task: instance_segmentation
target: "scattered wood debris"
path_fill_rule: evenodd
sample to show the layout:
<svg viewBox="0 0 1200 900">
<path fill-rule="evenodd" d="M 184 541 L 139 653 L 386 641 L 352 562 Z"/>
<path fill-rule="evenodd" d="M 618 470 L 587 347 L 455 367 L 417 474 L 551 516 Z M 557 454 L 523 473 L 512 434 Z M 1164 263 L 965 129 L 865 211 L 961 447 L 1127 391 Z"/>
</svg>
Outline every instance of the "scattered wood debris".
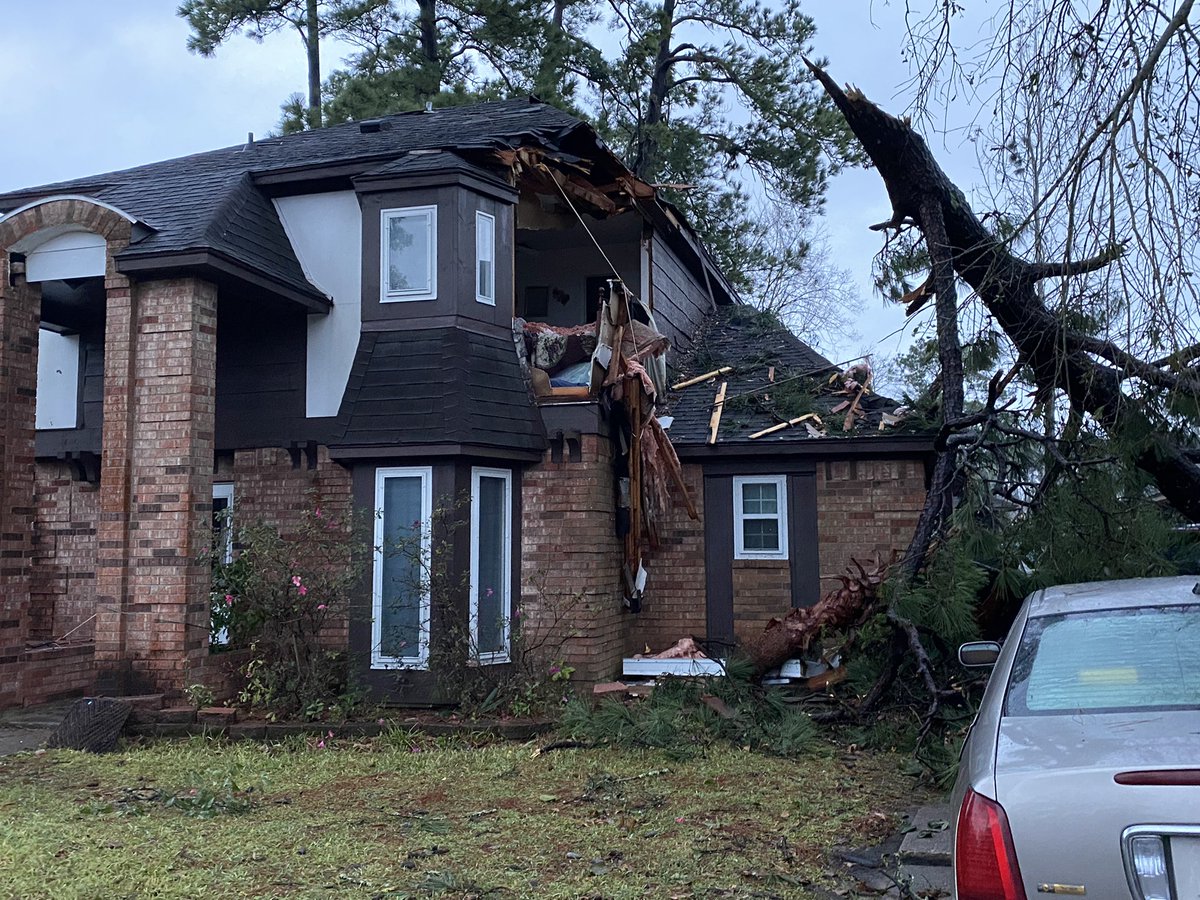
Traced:
<svg viewBox="0 0 1200 900">
<path fill-rule="evenodd" d="M 678 391 L 694 385 L 702 383 L 721 376 L 730 374 L 734 372 L 734 367 L 730 366 L 724 366 L 717 369 L 677 383 L 672 386 L 672 390 Z"/>
<path fill-rule="evenodd" d="M 719 428 L 725 402 L 726 394 L 728 386 L 728 381 L 722 381 L 718 389 L 714 403 L 714 407 L 710 418 L 708 444 L 713 446 L 716 442 Z"/>
</svg>

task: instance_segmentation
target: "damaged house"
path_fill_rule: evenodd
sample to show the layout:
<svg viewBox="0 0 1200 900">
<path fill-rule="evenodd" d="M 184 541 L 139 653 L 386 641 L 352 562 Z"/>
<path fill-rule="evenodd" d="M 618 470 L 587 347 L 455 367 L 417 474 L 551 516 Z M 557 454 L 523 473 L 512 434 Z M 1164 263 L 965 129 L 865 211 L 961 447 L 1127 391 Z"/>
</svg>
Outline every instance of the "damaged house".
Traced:
<svg viewBox="0 0 1200 900">
<path fill-rule="evenodd" d="M 329 638 L 347 648 L 358 675 L 383 699 L 417 703 L 441 700 L 429 650 L 441 628 L 467 627 L 480 652 L 471 664 L 504 666 L 513 658 L 512 622 L 562 629 L 562 655 L 584 684 L 616 676 L 625 657 L 693 635 L 718 653 L 790 606 L 811 604 L 852 558 L 873 559 L 905 546 L 921 507 L 931 440 L 901 428 L 825 359 L 771 322 L 747 312 L 677 211 L 629 172 L 585 123 L 537 101 L 511 100 L 350 123 L 0 196 L 0 708 L 92 691 L 176 693 L 198 681 L 221 689 L 226 675 L 210 650 L 210 567 L 214 509 L 238 522 L 270 521 L 287 531 L 315 495 L 331 517 L 362 510 L 374 518 L 377 543 L 409 528 L 429 542 L 436 509 L 450 506 L 460 525 L 448 551 L 465 593 L 447 610 L 397 584 L 387 555 L 377 554 L 361 605 Z M 565 620 L 552 598 L 576 597 Z"/>
</svg>

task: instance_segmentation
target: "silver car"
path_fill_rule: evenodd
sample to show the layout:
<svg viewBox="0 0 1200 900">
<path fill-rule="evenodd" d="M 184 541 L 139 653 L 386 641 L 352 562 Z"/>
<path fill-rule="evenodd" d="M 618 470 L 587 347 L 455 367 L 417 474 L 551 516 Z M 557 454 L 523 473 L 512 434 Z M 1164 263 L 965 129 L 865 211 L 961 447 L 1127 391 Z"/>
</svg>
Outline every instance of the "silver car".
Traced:
<svg viewBox="0 0 1200 900">
<path fill-rule="evenodd" d="M 1061 586 L 1036 592 L 1025 600 L 1004 644 L 977 642 L 960 647 L 959 658 L 965 665 L 995 665 L 965 747 L 954 793 L 954 869 L 957 900 L 1026 900 L 1052 894 L 1133 900 L 1200 900 L 1200 588 L 1195 577 L 1126 580 Z"/>
</svg>

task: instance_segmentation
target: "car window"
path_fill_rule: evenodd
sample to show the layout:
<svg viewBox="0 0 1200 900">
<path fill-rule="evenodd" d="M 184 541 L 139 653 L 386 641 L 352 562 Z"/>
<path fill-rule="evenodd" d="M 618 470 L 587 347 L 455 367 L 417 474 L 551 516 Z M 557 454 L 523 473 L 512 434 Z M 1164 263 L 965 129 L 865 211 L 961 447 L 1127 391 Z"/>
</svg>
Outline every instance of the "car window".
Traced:
<svg viewBox="0 0 1200 900">
<path fill-rule="evenodd" d="M 1006 714 L 1011 716 L 1072 713 L 1081 710 L 1104 711 L 1131 711 L 1147 708 L 1200 708 L 1200 606 L 1191 605 L 1080 612 L 1029 619 L 1014 662 L 1007 693 Z"/>
</svg>

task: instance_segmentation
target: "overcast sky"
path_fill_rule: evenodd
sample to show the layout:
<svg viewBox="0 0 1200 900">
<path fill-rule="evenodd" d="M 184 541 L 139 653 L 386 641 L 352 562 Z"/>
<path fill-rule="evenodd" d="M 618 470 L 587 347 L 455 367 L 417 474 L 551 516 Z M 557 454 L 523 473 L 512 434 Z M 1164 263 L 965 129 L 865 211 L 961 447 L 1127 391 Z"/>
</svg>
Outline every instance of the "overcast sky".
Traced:
<svg viewBox="0 0 1200 900">
<path fill-rule="evenodd" d="M 48 3 L 0 0 L 0 68 L 5 86 L 5 130 L 0 142 L 0 192 L 93 174 L 243 142 L 248 132 L 263 136 L 277 125 L 281 100 L 304 88 L 304 50 L 294 33 L 279 33 L 260 45 L 238 36 L 219 49 L 214 58 L 204 59 L 186 51 L 187 26 L 174 14 L 175 0 L 53 0 Z M 815 50 L 829 61 L 831 74 L 840 82 L 853 82 L 890 111 L 902 112 L 911 100 L 903 87 L 911 71 L 901 57 L 904 0 L 812 0 L 805 7 L 818 26 Z M 826 222 L 837 265 L 852 272 L 866 300 L 857 340 L 848 338 L 821 349 L 838 359 L 870 348 L 889 356 L 902 346 L 903 336 L 890 334 L 903 325 L 903 315 L 870 293 L 870 263 L 882 240 L 866 226 L 887 218 L 890 212 L 881 180 L 873 171 L 856 170 L 839 175 L 828 193 Z M 967 190 L 978 178 L 973 147 L 965 144 L 959 132 L 932 142 L 951 175 Z M 336 65 L 343 48 L 328 47 L 323 65 L 325 75 Z"/>
</svg>

